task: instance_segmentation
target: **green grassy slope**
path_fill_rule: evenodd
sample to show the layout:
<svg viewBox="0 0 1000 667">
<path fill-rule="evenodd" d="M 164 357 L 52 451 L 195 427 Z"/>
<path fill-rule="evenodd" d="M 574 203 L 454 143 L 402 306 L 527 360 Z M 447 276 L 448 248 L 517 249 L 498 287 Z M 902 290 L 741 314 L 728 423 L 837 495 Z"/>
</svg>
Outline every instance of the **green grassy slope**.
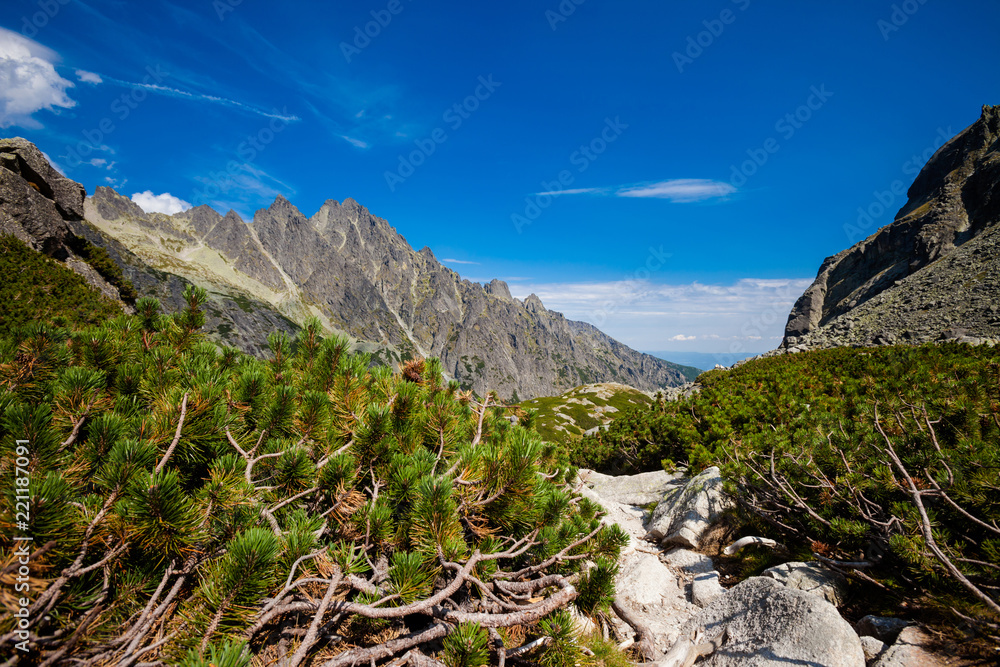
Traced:
<svg viewBox="0 0 1000 667">
<path fill-rule="evenodd" d="M 625 409 L 648 406 L 653 400 L 645 393 L 627 386 L 613 383 L 599 383 L 580 386 L 555 397 L 543 397 L 522 402 L 521 407 L 526 410 L 532 410 L 536 413 L 531 425 L 548 441 L 563 443 L 582 437 L 587 430 L 610 422 L 614 415 Z"/>
<path fill-rule="evenodd" d="M 119 307 L 90 287 L 83 278 L 59 262 L 33 250 L 13 236 L 0 236 L 0 295 L 0 331 L 13 329 L 33 320 L 50 321 L 54 318 L 62 318 L 71 324 L 93 324 L 122 313 Z"/>
</svg>

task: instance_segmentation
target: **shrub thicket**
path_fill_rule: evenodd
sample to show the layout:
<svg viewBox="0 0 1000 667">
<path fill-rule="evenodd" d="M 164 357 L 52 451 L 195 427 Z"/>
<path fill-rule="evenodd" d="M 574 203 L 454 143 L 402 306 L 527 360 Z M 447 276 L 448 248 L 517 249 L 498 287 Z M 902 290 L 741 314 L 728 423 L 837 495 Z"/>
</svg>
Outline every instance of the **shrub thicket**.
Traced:
<svg viewBox="0 0 1000 667">
<path fill-rule="evenodd" d="M 506 420 L 494 397 L 480 399 L 443 380 L 437 360 L 414 362 L 401 375 L 371 364 L 368 355 L 350 354 L 347 340 L 321 337 L 318 322 L 309 322 L 294 340 L 277 333 L 269 337 L 271 356 L 265 361 L 205 342 L 202 335 L 204 291 L 188 288 L 186 311 L 165 317 L 154 299 L 139 299 L 137 313 L 76 330 L 34 322 L 2 334 L 0 353 L 0 549 L 5 611 L 0 617 L 0 643 L 19 642 L 17 604 L 8 597 L 17 569 L 15 536 L 32 536 L 27 646 L 39 663 L 231 665 L 261 664 L 366 664 L 408 654 L 413 665 L 435 652 L 453 667 L 475 667 L 552 626 L 560 631 L 552 641 L 566 661 L 587 661 L 559 613 L 579 597 L 592 615 L 606 608 L 613 589 L 603 571 L 627 540 L 618 528 L 601 526 L 595 504 L 572 496 L 566 483 L 575 473 L 535 434 Z M 26 526 L 13 523 L 18 497 L 15 465 L 29 476 Z M 595 575 L 582 572 L 587 561 L 599 562 Z"/>
</svg>

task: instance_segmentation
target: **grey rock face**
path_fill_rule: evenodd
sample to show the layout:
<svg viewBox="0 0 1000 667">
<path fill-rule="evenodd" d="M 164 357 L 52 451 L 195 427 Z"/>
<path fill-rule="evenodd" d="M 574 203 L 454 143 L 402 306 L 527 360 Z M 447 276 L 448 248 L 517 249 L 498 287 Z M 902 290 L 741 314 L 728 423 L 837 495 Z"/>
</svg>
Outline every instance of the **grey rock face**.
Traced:
<svg viewBox="0 0 1000 667">
<path fill-rule="evenodd" d="M 819 348 L 843 345 L 873 345 L 928 342 L 939 339 L 944 331 L 959 325 L 973 338 L 1000 339 L 1000 321 L 992 307 L 1000 290 L 997 253 L 1000 240 L 1000 107 L 986 107 L 979 120 L 943 146 L 928 162 L 909 189 L 907 204 L 900 210 L 893 223 L 824 262 L 815 281 L 794 306 L 787 323 L 783 348 Z"/>
<path fill-rule="evenodd" d="M 216 292 L 209 292 L 209 301 L 205 306 L 206 322 L 202 330 L 211 338 L 220 344 L 233 346 L 245 352 L 259 356 L 268 356 L 267 335 L 273 331 L 283 331 L 293 337 L 299 327 L 268 305 L 255 300 L 242 298 L 238 299 Z M 84 222 L 72 223 L 74 233 L 105 249 L 109 255 L 122 269 L 124 276 L 132 282 L 140 297 L 149 296 L 159 299 L 164 313 L 180 312 L 185 306 L 182 294 L 189 282 L 173 274 L 153 269 L 121 244 Z"/>
<path fill-rule="evenodd" d="M 388 351 L 396 360 L 416 356 L 439 356 L 447 375 L 480 394 L 493 389 L 501 396 L 522 399 L 551 395 L 591 382 L 618 382 L 649 391 L 681 384 L 685 378 L 677 366 L 627 348 L 590 325 L 573 321 L 546 309 L 536 295 L 522 301 L 512 298 L 506 285 L 497 279 L 485 286 L 465 280 L 439 262 L 428 248 L 416 252 L 392 226 L 351 199 L 327 202 L 309 219 L 281 196 L 268 208 L 257 212 L 251 224 L 244 224 L 234 213 L 221 218 L 203 206 L 174 216 L 146 215 L 131 202 L 106 188 L 98 188 L 89 206 L 107 222 L 100 229 L 161 269 L 181 274 L 217 292 L 232 294 L 234 289 L 251 290 L 221 278 L 217 267 L 196 263 L 197 254 L 189 251 L 204 246 L 216 251 L 240 275 L 270 291 L 270 303 L 298 321 L 309 312 L 319 314 L 331 327 Z M 151 239 L 161 239 L 155 248 L 142 248 Z"/>
<path fill-rule="evenodd" d="M 82 220 L 85 192 L 82 186 L 64 177 L 55 170 L 37 147 L 23 138 L 0 139 L 0 233 L 12 234 L 35 249 L 63 261 L 71 254 L 67 244 L 71 234 L 67 221 Z"/>
<path fill-rule="evenodd" d="M 690 621 L 683 631 L 685 635 L 700 627 L 709 639 L 717 638 L 725 627 L 728 636 L 721 648 L 698 664 L 708 667 L 786 667 L 791 664 L 810 665 L 817 667 L 865 667 L 865 658 L 860 639 L 833 606 L 818 596 L 786 588 L 769 578 L 754 577 L 743 582 L 716 599 Z"/>
<path fill-rule="evenodd" d="M 705 530 L 727 509 L 731 506 L 731 499 L 724 493 L 722 477 L 718 467 L 711 467 L 690 479 L 682 489 L 661 502 L 654 511 L 646 539 L 660 542 L 664 545 L 675 545 L 696 549 Z"/>
<path fill-rule="evenodd" d="M 816 563 L 791 562 L 770 568 L 764 572 L 763 576 L 774 579 L 786 587 L 818 595 L 838 607 L 845 601 L 847 589 L 847 582 L 844 576 L 824 568 Z"/>
<path fill-rule="evenodd" d="M 625 504 L 642 506 L 662 500 L 665 496 L 684 486 L 685 480 L 682 473 L 669 473 L 665 471 L 656 471 L 625 476 L 612 476 L 589 470 L 581 470 L 579 474 L 581 481 L 601 497 Z"/>
</svg>

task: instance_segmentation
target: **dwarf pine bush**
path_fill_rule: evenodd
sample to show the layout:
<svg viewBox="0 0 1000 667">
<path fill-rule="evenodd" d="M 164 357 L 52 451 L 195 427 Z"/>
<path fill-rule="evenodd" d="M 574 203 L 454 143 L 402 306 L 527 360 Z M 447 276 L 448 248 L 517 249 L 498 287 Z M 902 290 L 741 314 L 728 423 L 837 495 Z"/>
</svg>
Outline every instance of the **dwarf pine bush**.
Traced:
<svg viewBox="0 0 1000 667">
<path fill-rule="evenodd" d="M 580 598 L 586 613 L 601 611 L 613 594 L 612 566 L 627 538 L 615 527 L 601 527 L 596 505 L 574 500 L 566 482 L 575 474 L 535 433 L 510 423 L 493 395 L 479 398 L 444 380 L 437 360 L 415 362 L 399 373 L 371 367 L 368 355 L 351 353 L 346 339 L 322 337 L 318 321 L 308 322 L 295 339 L 273 333 L 265 360 L 207 343 L 202 335 L 204 290 L 187 289 L 185 311 L 165 316 L 154 299 L 138 299 L 136 316 L 119 315 L 79 329 L 34 323 L 5 330 L 0 339 L 0 564 L 5 596 L 14 570 L 17 535 L 33 537 L 27 628 L 20 627 L 7 598 L 0 619 L 0 642 L 9 647 L 21 628 L 32 660 L 54 664 L 154 663 L 217 667 L 273 664 L 354 665 L 438 653 L 450 666 L 480 667 L 507 649 L 498 631 L 525 641 L 551 630 L 556 648 L 576 641 L 561 611 Z M 19 501 L 14 481 L 19 466 L 30 481 Z M 12 523 L 18 501 L 28 508 L 25 525 Z M 27 453 L 18 464 L 14 442 L 24 440 Z M 583 576 L 588 561 L 598 565 Z"/>
</svg>

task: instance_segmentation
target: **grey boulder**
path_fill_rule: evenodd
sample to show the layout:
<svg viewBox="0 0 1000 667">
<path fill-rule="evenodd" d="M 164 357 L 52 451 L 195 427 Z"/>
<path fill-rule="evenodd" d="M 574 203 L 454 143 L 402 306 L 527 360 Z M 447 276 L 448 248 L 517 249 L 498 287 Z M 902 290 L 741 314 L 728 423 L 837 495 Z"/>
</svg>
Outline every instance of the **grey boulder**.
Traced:
<svg viewBox="0 0 1000 667">
<path fill-rule="evenodd" d="M 580 470 L 579 475 L 580 481 L 602 498 L 623 504 L 641 506 L 660 501 L 665 495 L 676 491 L 684 482 L 683 473 L 669 473 L 664 470 L 625 476 L 615 476 L 607 475 L 590 470 Z"/>
<path fill-rule="evenodd" d="M 819 596 L 787 588 L 769 578 L 753 577 L 739 584 L 714 601 L 691 620 L 682 631 L 685 636 L 701 629 L 709 641 L 718 638 L 725 629 L 727 636 L 719 649 L 699 663 L 699 667 L 787 667 L 794 664 L 816 667 L 865 667 L 866 662 L 860 638 L 834 607 Z"/>
<path fill-rule="evenodd" d="M 888 644 L 890 644 L 896 640 L 901 631 L 910 625 L 908 621 L 901 619 L 889 617 L 883 617 L 872 615 L 867 615 L 857 622 L 857 631 L 862 635 L 868 635 L 876 638 Z"/>
</svg>

